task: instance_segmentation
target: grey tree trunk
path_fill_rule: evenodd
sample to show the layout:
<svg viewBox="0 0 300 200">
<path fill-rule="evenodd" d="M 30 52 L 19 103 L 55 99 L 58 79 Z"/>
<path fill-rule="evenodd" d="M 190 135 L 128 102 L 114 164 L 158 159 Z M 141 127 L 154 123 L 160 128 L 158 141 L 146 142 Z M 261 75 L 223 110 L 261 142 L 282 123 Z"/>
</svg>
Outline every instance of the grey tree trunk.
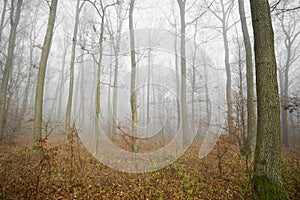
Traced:
<svg viewBox="0 0 300 200">
<path fill-rule="evenodd" d="M 227 78 L 226 83 L 226 91 L 227 111 L 227 118 L 228 130 L 230 134 L 233 133 L 234 124 L 233 123 L 233 119 L 232 98 L 231 73 L 229 53 L 228 34 L 227 34 L 229 30 L 232 26 L 229 27 L 228 24 L 230 14 L 233 7 L 233 2 L 232 0 L 228 0 L 227 4 L 226 2 L 225 4 L 223 0 L 219 0 L 221 8 L 220 13 L 221 14 L 217 14 L 219 13 L 210 9 L 217 19 L 221 22 L 222 26 L 221 27 L 224 46 L 225 54 L 225 58 L 226 78 Z"/>
<path fill-rule="evenodd" d="M 110 46 L 111 54 L 110 52 L 111 58 L 110 56 L 111 61 L 110 59 L 110 64 L 109 77 L 108 95 L 107 101 L 108 103 L 107 111 L 108 113 L 107 123 L 108 129 L 108 134 L 111 139 L 113 139 L 112 128 L 112 112 L 111 97 L 111 93 L 112 77 L 112 72 L 113 56 L 112 58 L 113 52 L 113 47 L 112 45 Z"/>
<path fill-rule="evenodd" d="M 130 40 L 130 45 L 131 65 L 131 75 L 130 94 L 131 109 L 132 131 L 132 151 L 137 153 L 138 149 L 138 137 L 137 132 L 138 124 L 137 105 L 136 100 L 137 102 L 136 95 L 136 60 L 134 35 L 133 22 L 133 13 L 135 4 L 135 0 L 131 0 L 130 2 L 129 15 L 129 20 Z"/>
<path fill-rule="evenodd" d="M 5 18 L 6 10 L 7 0 L 4 0 L 2 13 L 1 17 L 0 28 L 0 45 L 2 40 L 2 35 L 3 31 Z"/>
<path fill-rule="evenodd" d="M 181 120 L 183 136 L 183 147 L 187 147 L 189 144 L 190 136 L 189 138 L 190 132 L 188 122 L 187 108 L 186 99 L 186 49 L 185 51 L 186 45 L 186 39 L 185 30 L 186 26 L 185 21 L 185 3 L 186 1 L 181 0 L 177 0 L 180 9 L 181 27 L 181 46 L 180 50 L 181 62 Z"/>
<path fill-rule="evenodd" d="M 24 92 L 22 105 L 21 116 L 20 114 L 21 119 L 23 119 L 25 115 L 27 108 L 29 94 L 31 85 L 32 85 L 31 80 L 32 72 L 33 60 L 33 46 L 35 42 L 35 38 L 33 39 L 31 39 L 30 46 L 29 64 L 30 64 L 28 69 L 27 80 Z M 30 34 L 30 38 L 32 38 L 34 34 L 34 26 L 33 24 L 31 30 Z"/>
<path fill-rule="evenodd" d="M 256 74 L 258 109 L 257 134 L 257 142 L 255 151 L 254 166 L 254 173 L 252 181 L 253 185 L 253 199 L 289 199 L 281 187 L 280 166 L 281 143 L 280 136 L 280 104 L 279 100 L 276 67 L 276 62 L 274 48 L 274 34 L 271 20 L 269 2 L 264 0 L 250 0 L 252 17 L 252 22 L 254 33 L 254 48 L 255 52 Z"/>
<path fill-rule="evenodd" d="M 62 120 L 62 99 L 64 92 L 65 76 L 65 70 L 66 58 L 68 50 L 68 45 L 65 45 L 64 50 L 62 64 L 62 68 L 61 68 L 59 84 L 57 85 L 57 89 L 59 90 L 57 110 L 57 117 L 56 117 L 59 122 Z"/>
<path fill-rule="evenodd" d="M 281 115 L 282 125 L 281 129 L 282 141 L 283 145 L 288 146 L 289 144 L 289 140 L 288 142 L 289 137 L 288 114 L 288 106 L 289 102 L 288 98 L 289 94 L 289 75 L 290 69 L 293 63 L 299 56 L 299 54 L 295 53 L 297 48 L 294 44 L 300 34 L 300 31 L 296 29 L 298 21 L 298 20 L 294 18 L 290 19 L 291 20 L 289 24 L 290 25 L 287 25 L 284 19 L 285 19 L 285 13 L 282 13 L 282 15 L 278 17 L 280 21 L 281 28 L 283 32 L 285 39 L 284 37 L 284 42 L 285 50 L 287 54 L 286 56 L 286 60 L 284 64 L 285 65 L 278 69 L 282 79 L 281 80 L 280 88 L 281 92 L 281 103 L 282 101 L 281 110 Z M 287 3 L 285 1 L 284 7 L 285 8 Z"/>
<path fill-rule="evenodd" d="M 17 32 L 17 27 L 19 23 L 22 4 L 24 0 L 18 0 L 17 5 L 16 13 L 14 15 L 14 0 L 12 0 L 11 3 L 11 12 L 10 17 L 11 23 L 11 27 L 9 39 L 8 50 L 6 62 L 3 73 L 1 86 L 0 107 L 0 142 L 2 142 L 3 138 L 3 129 L 5 125 L 4 121 L 5 117 L 6 96 L 8 83 L 13 62 L 14 56 L 14 51 L 15 43 Z"/>
<path fill-rule="evenodd" d="M 147 123 L 146 121 L 147 125 L 147 137 L 149 134 L 149 126 L 151 118 L 150 117 L 150 92 L 151 76 L 151 66 L 152 68 L 151 61 L 151 46 L 148 51 L 148 69 L 147 86 L 147 103 L 146 101 L 147 107 Z"/>
<path fill-rule="evenodd" d="M 224 21 L 223 22 L 223 39 L 225 51 L 225 59 L 226 77 L 227 77 L 226 82 L 226 91 L 227 109 L 227 113 L 228 129 L 230 134 L 232 134 L 234 125 L 233 124 L 232 98 L 231 79 L 231 70 L 229 60 L 229 49 L 227 32 L 228 30 Z"/>
<path fill-rule="evenodd" d="M 254 98 L 254 93 L 253 74 L 252 53 L 251 44 L 245 15 L 244 6 L 244 1 L 242 0 L 238 0 L 239 6 L 239 12 L 241 23 L 243 33 L 244 43 L 246 54 L 246 67 L 247 89 L 247 133 L 248 131 L 245 151 L 246 155 L 251 156 L 252 159 L 254 157 L 254 153 L 256 136 L 256 119 L 255 115 Z"/>
<path fill-rule="evenodd" d="M 80 125 L 82 127 L 84 126 L 85 116 L 85 103 L 86 105 L 85 98 L 85 83 L 84 85 L 85 79 L 85 66 L 83 56 L 83 51 L 82 49 L 81 56 L 81 65 L 80 82 L 80 106 L 79 113 L 80 111 L 79 117 L 79 121 L 82 122 Z"/>
<path fill-rule="evenodd" d="M 99 124 L 99 119 L 101 110 L 100 105 L 100 96 L 101 80 L 100 82 L 101 76 L 101 70 L 103 54 L 103 45 L 104 29 L 105 13 L 105 9 L 103 9 L 103 12 L 101 18 L 101 25 L 100 32 L 99 45 L 100 43 L 99 52 L 99 59 L 97 65 L 97 78 L 96 97 L 96 109 L 95 125 L 96 143 L 95 141 L 94 155 L 97 155 L 98 150 L 99 140 L 100 132 L 99 134 L 100 129 Z"/>
<path fill-rule="evenodd" d="M 43 106 L 44 83 L 45 77 L 48 58 L 51 46 L 52 40 L 55 21 L 57 8 L 58 0 L 51 0 L 51 3 L 49 16 L 46 35 L 45 35 L 41 58 L 39 68 L 37 84 L 36 89 L 35 105 L 34 122 L 33 143 L 33 151 L 35 151 L 39 150 L 38 141 L 42 136 L 42 128 Z"/>
<path fill-rule="evenodd" d="M 70 77 L 69 90 L 67 106 L 66 113 L 66 124 L 65 126 L 66 130 L 69 130 L 70 128 L 71 112 L 72 106 L 73 93 L 74 83 L 74 70 L 75 62 L 76 48 L 77 36 L 79 24 L 79 18 L 83 3 L 80 6 L 80 0 L 77 0 L 76 11 L 75 21 L 73 33 L 72 44 L 72 49 L 70 67 Z"/>
<path fill-rule="evenodd" d="M 114 85 L 113 92 L 113 103 L 112 107 L 113 111 L 113 121 L 112 128 L 113 140 L 116 139 L 116 135 L 117 119 L 117 111 L 118 107 L 117 103 L 118 93 L 118 77 L 119 59 L 120 46 L 121 38 L 121 32 L 123 25 L 124 19 L 122 16 L 122 7 L 120 4 L 118 9 L 117 7 L 118 24 L 117 31 L 117 33 L 114 48 L 115 61 L 114 70 L 114 80 L 113 87 Z"/>
</svg>

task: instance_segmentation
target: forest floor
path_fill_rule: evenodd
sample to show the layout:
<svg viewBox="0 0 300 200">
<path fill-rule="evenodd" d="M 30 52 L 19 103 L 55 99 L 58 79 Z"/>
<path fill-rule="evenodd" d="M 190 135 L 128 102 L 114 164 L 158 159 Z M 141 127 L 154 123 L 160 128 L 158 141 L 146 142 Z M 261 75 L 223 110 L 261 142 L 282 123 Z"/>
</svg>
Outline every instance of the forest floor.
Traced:
<svg viewBox="0 0 300 200">
<path fill-rule="evenodd" d="M 211 152 L 203 159 L 198 159 L 198 153 L 201 141 L 195 142 L 187 152 L 177 161 L 165 168 L 151 173 L 133 174 L 121 172 L 110 168 L 100 163 L 83 147 L 78 138 L 68 143 L 63 142 L 67 135 L 50 136 L 46 142 L 42 144 L 43 153 L 35 153 L 31 152 L 30 136 L 26 135 L 17 136 L 9 143 L 0 144 L 0 199 L 107 199 L 212 199 L 250 199 L 251 192 L 250 177 L 252 170 L 251 162 L 247 164 L 245 157 L 240 155 L 238 145 L 233 144 L 227 136 L 221 137 Z M 284 187 L 292 199 L 300 199 L 300 146 L 296 147 L 286 147 L 282 149 L 282 178 Z"/>
</svg>

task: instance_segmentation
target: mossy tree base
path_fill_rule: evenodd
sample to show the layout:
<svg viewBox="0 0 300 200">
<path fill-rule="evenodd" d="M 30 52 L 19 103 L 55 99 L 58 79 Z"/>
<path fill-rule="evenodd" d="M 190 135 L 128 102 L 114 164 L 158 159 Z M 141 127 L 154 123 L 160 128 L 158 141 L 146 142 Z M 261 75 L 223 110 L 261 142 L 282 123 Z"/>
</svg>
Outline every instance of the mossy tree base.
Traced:
<svg viewBox="0 0 300 200">
<path fill-rule="evenodd" d="M 252 180 L 253 186 L 253 192 L 252 196 L 254 200 L 289 200 L 289 198 L 287 194 L 284 190 L 281 185 L 275 184 L 270 181 L 267 177 L 261 176 L 254 176 Z"/>
</svg>

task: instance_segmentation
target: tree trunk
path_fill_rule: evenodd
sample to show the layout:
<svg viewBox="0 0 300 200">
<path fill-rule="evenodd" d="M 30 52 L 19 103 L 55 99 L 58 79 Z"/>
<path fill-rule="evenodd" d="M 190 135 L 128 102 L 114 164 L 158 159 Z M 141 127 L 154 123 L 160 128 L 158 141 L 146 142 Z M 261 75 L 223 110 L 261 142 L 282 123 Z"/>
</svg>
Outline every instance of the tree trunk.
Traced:
<svg viewBox="0 0 300 200">
<path fill-rule="evenodd" d="M 147 137 L 149 134 L 149 126 L 151 118 L 150 117 L 150 88 L 151 78 L 150 80 L 151 74 L 151 47 L 150 47 L 148 51 L 148 69 L 147 86 L 147 103 L 146 101 L 147 105 Z"/>
<path fill-rule="evenodd" d="M 11 22 L 11 27 L 9 39 L 8 50 L 6 62 L 2 78 L 1 88 L 0 105 L 0 142 L 2 142 L 3 138 L 3 129 L 5 124 L 4 122 L 5 114 L 6 98 L 7 88 L 11 70 L 13 63 L 14 55 L 15 39 L 16 41 L 17 27 L 19 22 L 21 10 L 21 5 L 22 7 L 23 0 L 18 0 L 17 5 L 17 9 L 14 17 L 14 0 L 12 0 L 11 5 L 11 12 L 10 16 Z"/>
<path fill-rule="evenodd" d="M 257 142 L 255 151 L 254 166 L 254 175 L 252 180 L 253 186 L 253 199 L 288 199 L 281 186 L 280 169 L 280 155 L 281 151 L 280 130 L 280 105 L 278 93 L 278 88 L 276 68 L 276 62 L 274 48 L 274 34 L 271 21 L 269 2 L 262 0 L 250 0 L 251 5 L 252 21 L 254 33 L 254 48 L 255 52 L 256 74 L 258 110 L 257 133 Z"/>
<path fill-rule="evenodd" d="M 85 114 L 85 103 L 86 105 L 85 98 L 85 83 L 84 85 L 85 79 L 85 68 L 83 56 L 83 51 L 82 49 L 81 56 L 81 63 L 80 84 L 80 99 L 79 120 L 81 122 L 80 126 L 82 127 L 84 126 Z"/>
<path fill-rule="evenodd" d="M 136 62 L 134 34 L 133 23 L 133 12 L 134 8 L 135 0 L 131 0 L 130 2 L 129 15 L 129 20 L 130 38 L 130 42 L 131 62 L 131 75 L 130 94 L 131 107 L 132 133 L 132 150 L 135 152 L 139 151 L 138 150 L 138 137 L 137 133 L 138 121 L 136 99 Z"/>
<path fill-rule="evenodd" d="M 109 58 L 111 58 L 110 63 L 111 66 L 109 72 L 109 79 L 108 94 L 108 98 L 107 100 L 108 104 L 107 111 L 108 116 L 107 121 L 108 131 L 108 135 L 113 141 L 112 126 L 112 112 L 111 97 L 111 93 L 112 77 L 112 72 L 113 56 L 112 58 L 113 52 L 113 46 L 110 46 L 111 50 L 111 54 L 110 52 L 111 57 Z"/>
<path fill-rule="evenodd" d="M 6 9 L 7 0 L 4 0 L 2 13 L 1 17 L 0 28 L 0 45 L 2 40 L 2 35 L 4 23 L 5 19 Z"/>
<path fill-rule="evenodd" d="M 251 44 L 249 35 L 248 30 L 247 23 L 245 15 L 244 6 L 244 1 L 242 0 L 238 0 L 239 6 L 239 11 L 242 29 L 246 54 L 246 68 L 247 90 L 247 129 L 248 131 L 246 144 L 245 153 L 252 158 L 254 157 L 255 142 L 256 132 L 256 126 L 254 100 L 254 93 L 253 74 L 252 53 Z"/>
<path fill-rule="evenodd" d="M 117 108 L 118 110 L 117 104 L 118 88 L 117 90 L 118 84 L 118 77 L 119 53 L 119 46 L 120 42 L 117 38 L 116 47 L 114 51 L 115 57 L 114 75 L 114 80 L 113 87 L 114 85 L 113 92 L 113 103 L 112 107 L 113 111 L 113 120 L 112 131 L 113 137 L 112 135 L 112 140 L 114 140 L 116 139 L 116 135 L 117 119 Z"/>
<path fill-rule="evenodd" d="M 181 0 L 177 0 L 180 9 L 181 27 L 181 54 L 180 53 L 181 59 L 181 120 L 183 136 L 183 146 L 184 148 L 188 146 L 189 144 L 190 139 L 189 134 L 190 134 L 189 130 L 188 121 L 187 109 L 186 98 L 186 52 L 185 48 L 186 44 L 185 27 L 186 27 L 185 20 L 185 1 Z"/>
<path fill-rule="evenodd" d="M 77 36 L 79 24 L 79 17 L 82 6 L 80 6 L 80 0 L 77 0 L 76 11 L 75 21 L 74 28 L 73 36 L 72 41 L 72 50 L 70 66 L 70 77 L 69 90 L 67 106 L 66 113 L 66 123 L 65 127 L 67 131 L 68 129 L 69 131 L 70 127 L 71 114 L 72 106 L 73 93 L 74 83 L 74 70 L 75 62 L 76 48 Z"/>
<path fill-rule="evenodd" d="M 27 108 L 29 92 L 30 92 L 31 81 L 33 61 L 33 45 L 35 40 L 31 40 L 30 45 L 29 65 L 27 77 L 27 80 L 24 92 L 22 106 L 21 115 L 21 119 L 25 119 L 24 118 Z M 30 34 L 30 38 L 32 38 L 33 32 L 34 30 L 33 25 Z"/>
<path fill-rule="evenodd" d="M 57 6 L 58 0 L 51 0 L 51 4 L 48 22 L 46 35 L 45 35 L 41 58 L 39 68 L 37 84 L 36 89 L 35 105 L 34 122 L 34 127 L 33 138 L 34 142 L 33 147 L 33 151 L 39 150 L 38 143 L 37 143 L 40 138 L 42 138 L 42 127 L 43 103 L 44 83 L 45 77 L 48 58 L 52 41 L 54 27 L 56 15 Z"/>
<path fill-rule="evenodd" d="M 100 96 L 101 80 L 100 82 L 101 76 L 101 69 L 103 54 L 103 46 L 104 28 L 105 10 L 104 10 L 102 15 L 101 18 L 101 25 L 100 32 L 99 45 L 100 43 L 99 52 L 99 59 L 97 67 L 97 78 L 96 97 L 96 111 L 95 126 L 96 142 L 95 144 L 94 155 L 97 155 L 98 147 L 99 143 L 99 139 L 100 133 L 99 134 L 100 129 L 99 124 L 99 119 L 101 110 L 100 105 Z"/>
<path fill-rule="evenodd" d="M 68 45 L 66 45 L 64 51 L 63 55 L 62 66 L 60 74 L 60 80 L 58 85 L 57 88 L 59 91 L 58 103 L 57 108 L 57 121 L 59 121 L 59 123 L 62 119 L 62 99 L 64 92 L 65 76 L 65 71 L 66 57 L 68 50 Z"/>
<path fill-rule="evenodd" d="M 233 124 L 233 115 L 232 102 L 232 98 L 231 93 L 232 95 L 231 84 L 231 72 L 229 60 L 229 47 L 228 42 L 227 29 L 225 28 L 226 26 L 224 21 L 223 28 L 223 38 L 225 53 L 225 59 L 226 77 L 226 92 L 227 110 L 227 117 L 229 134 L 232 134 L 233 132 L 234 125 Z"/>
</svg>

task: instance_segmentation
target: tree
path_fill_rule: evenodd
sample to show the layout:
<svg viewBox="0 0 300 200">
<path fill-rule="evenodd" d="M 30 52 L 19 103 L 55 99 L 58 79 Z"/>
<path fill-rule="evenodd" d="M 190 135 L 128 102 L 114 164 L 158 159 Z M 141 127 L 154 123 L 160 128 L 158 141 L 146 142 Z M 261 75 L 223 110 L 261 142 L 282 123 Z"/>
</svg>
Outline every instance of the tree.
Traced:
<svg viewBox="0 0 300 200">
<path fill-rule="evenodd" d="M 189 142 L 189 131 L 187 110 L 186 99 L 186 48 L 186 33 L 185 27 L 186 29 L 185 14 L 186 0 L 177 0 L 180 10 L 180 18 L 181 26 L 180 37 L 181 43 L 180 50 L 181 70 L 181 117 L 182 125 L 181 123 L 183 135 L 183 147 L 187 147 L 187 146 Z"/>
<path fill-rule="evenodd" d="M 104 38 L 105 22 L 106 10 L 110 7 L 120 3 L 117 1 L 111 4 L 105 5 L 103 4 L 102 0 L 98 3 L 100 4 L 100 9 L 96 4 L 96 2 L 89 1 L 96 10 L 101 20 L 100 30 L 99 45 L 99 56 L 97 64 L 97 80 L 96 93 L 95 120 L 95 128 L 96 140 L 94 150 L 94 155 L 97 155 L 98 150 L 99 136 L 100 127 L 99 126 L 99 119 L 101 110 L 100 103 L 100 91 L 101 81 L 100 81 L 102 61 L 103 57 L 103 46 Z"/>
<path fill-rule="evenodd" d="M 4 125 L 5 112 L 6 100 L 7 88 L 9 80 L 11 69 L 13 64 L 14 54 L 14 50 L 17 32 L 17 27 L 19 23 L 21 11 L 21 7 L 23 2 L 23 0 L 18 0 L 17 5 L 16 13 L 14 13 L 15 6 L 14 4 L 14 0 L 12 0 L 11 3 L 11 7 L 10 20 L 11 28 L 10 32 L 8 50 L 6 62 L 3 73 L 1 86 L 0 107 L 0 142 L 2 142 L 3 138 L 3 130 L 5 123 Z"/>
<path fill-rule="evenodd" d="M 254 96 L 253 75 L 252 53 L 252 51 L 250 39 L 247 24 L 244 8 L 244 1 L 242 0 L 238 0 L 239 6 L 239 12 L 241 23 L 244 41 L 244 43 L 246 54 L 246 64 L 247 92 L 247 130 L 248 134 L 247 135 L 247 139 L 246 143 L 245 150 L 246 155 L 253 157 L 254 153 L 255 143 L 255 138 L 256 130 L 255 132 L 256 124 L 255 114 L 254 101 Z"/>
<path fill-rule="evenodd" d="M 0 30 L 0 43 L 1 45 L 2 38 L 2 34 L 4 26 L 5 16 L 6 12 L 6 8 L 7 0 L 4 0 L 2 14 L 1 15 Z"/>
<path fill-rule="evenodd" d="M 113 114 L 112 119 L 113 117 L 112 132 L 112 140 L 116 139 L 117 116 L 118 104 L 117 106 L 118 90 L 118 81 L 119 61 L 120 47 L 123 23 L 127 14 L 127 12 L 123 13 L 123 4 L 121 3 L 115 6 L 115 11 L 117 16 L 116 25 L 116 31 L 114 32 L 112 28 L 112 21 L 111 19 L 107 20 L 109 25 L 107 27 L 108 33 L 110 36 L 111 42 L 113 47 L 114 59 L 114 74 L 113 87 L 113 91 L 112 106 Z"/>
<path fill-rule="evenodd" d="M 281 186 L 280 169 L 280 155 L 281 151 L 280 132 L 280 105 L 278 91 L 278 86 L 276 68 L 276 62 L 274 48 L 274 34 L 271 20 L 269 2 L 264 0 L 251 0 L 252 25 L 254 32 L 254 46 L 255 54 L 256 72 L 257 94 L 257 108 L 258 112 L 257 127 L 257 142 L 255 151 L 254 166 L 254 173 L 252 181 L 253 185 L 253 199 L 288 199 Z"/>
<path fill-rule="evenodd" d="M 228 36 L 228 32 L 230 29 L 235 24 L 233 24 L 229 26 L 229 18 L 234 5 L 232 0 L 227 0 L 225 3 L 224 0 L 219 0 L 221 8 L 220 12 L 212 10 L 209 6 L 210 10 L 213 14 L 220 22 L 223 25 L 220 27 L 223 39 L 225 53 L 225 57 L 226 79 L 226 90 L 227 110 L 227 115 L 228 127 L 229 133 L 233 133 L 233 126 L 234 128 L 233 122 L 232 95 L 231 74 L 229 48 Z"/>
<path fill-rule="evenodd" d="M 37 83 L 36 92 L 35 103 L 34 124 L 33 141 L 34 139 L 33 150 L 34 151 L 35 151 L 39 149 L 37 143 L 40 138 L 42 138 L 42 126 L 43 108 L 43 104 L 44 84 L 45 76 L 47 65 L 48 58 L 52 41 L 54 27 L 56 15 L 58 0 L 51 0 L 50 12 L 49 15 L 47 29 L 46 35 L 45 35 L 41 58 L 39 66 L 38 78 Z"/>
<path fill-rule="evenodd" d="M 131 0 L 130 2 L 129 13 L 129 20 L 130 40 L 130 46 L 131 66 L 131 74 L 130 93 L 131 113 L 131 117 L 132 123 L 131 121 L 132 129 L 132 150 L 137 153 L 138 147 L 138 139 L 137 135 L 138 121 L 137 110 L 136 83 L 136 63 L 135 44 L 134 38 L 133 19 L 133 13 L 135 4 L 135 0 Z"/>
<path fill-rule="evenodd" d="M 70 77 L 69 92 L 67 105 L 66 114 L 66 123 L 65 127 L 67 131 L 68 129 L 69 131 L 70 127 L 71 110 L 72 106 L 73 91 L 74 83 L 74 70 L 75 62 L 76 48 L 77 36 L 79 24 L 79 16 L 85 1 L 82 2 L 82 4 L 80 4 L 80 0 L 77 0 L 75 21 L 73 33 L 72 44 L 72 49 L 70 67 Z"/>
<path fill-rule="evenodd" d="M 279 49 L 284 53 L 280 52 L 278 68 L 280 86 L 281 104 L 281 117 L 282 125 L 281 129 L 282 141 L 283 145 L 287 146 L 289 145 L 288 140 L 289 131 L 288 120 L 288 115 L 289 111 L 288 106 L 289 102 L 288 97 L 289 99 L 289 93 L 290 79 L 289 74 L 294 63 L 300 56 L 297 50 L 299 46 L 299 41 L 297 44 L 297 39 L 300 34 L 300 31 L 298 30 L 299 18 L 296 13 L 291 11 L 287 13 L 283 12 L 277 16 L 280 23 L 280 27 L 282 31 L 284 40 L 283 39 L 284 47 Z M 288 8 L 288 1 L 285 1 L 283 7 L 284 8 Z"/>
</svg>

